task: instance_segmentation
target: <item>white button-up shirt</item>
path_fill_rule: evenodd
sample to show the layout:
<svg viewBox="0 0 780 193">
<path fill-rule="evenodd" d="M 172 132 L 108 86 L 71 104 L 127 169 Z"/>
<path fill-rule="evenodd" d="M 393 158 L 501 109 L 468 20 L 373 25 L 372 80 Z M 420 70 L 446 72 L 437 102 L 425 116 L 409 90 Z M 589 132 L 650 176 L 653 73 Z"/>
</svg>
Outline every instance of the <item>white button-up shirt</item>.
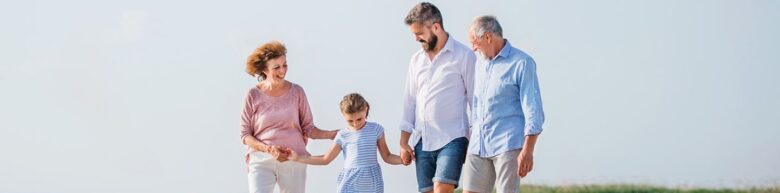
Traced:
<svg viewBox="0 0 780 193">
<path fill-rule="evenodd" d="M 441 148 L 454 139 L 468 136 L 469 120 L 467 113 L 471 102 L 473 86 L 474 68 L 476 58 L 473 52 L 466 46 L 449 37 L 440 52 L 431 60 L 422 48 L 412 56 L 409 66 L 404 97 L 404 109 L 400 129 L 411 134 L 409 145 L 413 147 L 422 139 L 422 151 L 434 151 Z"/>
</svg>

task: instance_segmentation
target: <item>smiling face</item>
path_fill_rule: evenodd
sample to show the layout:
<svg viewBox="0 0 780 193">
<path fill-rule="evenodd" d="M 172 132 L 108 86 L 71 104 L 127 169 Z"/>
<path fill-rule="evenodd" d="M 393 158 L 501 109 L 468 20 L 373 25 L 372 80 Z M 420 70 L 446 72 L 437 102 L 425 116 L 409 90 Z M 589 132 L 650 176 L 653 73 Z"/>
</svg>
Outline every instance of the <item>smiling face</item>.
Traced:
<svg viewBox="0 0 780 193">
<path fill-rule="evenodd" d="M 420 42 L 424 50 L 429 51 L 433 51 L 436 46 L 438 42 L 438 37 L 434 34 L 434 30 L 437 30 L 438 24 L 436 23 L 430 25 L 426 25 L 420 22 L 412 23 L 409 27 L 414 36 L 416 41 Z"/>
<path fill-rule="evenodd" d="M 486 34 L 481 37 L 480 37 L 475 34 L 474 34 L 473 30 L 469 30 L 469 40 L 471 44 L 472 48 L 472 50 L 476 52 L 479 56 L 483 58 L 483 59 L 490 60 L 490 54 L 491 56 L 490 49 L 487 49 L 489 45 L 487 40 L 486 39 L 488 38 Z"/>
<path fill-rule="evenodd" d="M 263 70 L 263 72 L 266 76 L 266 79 L 273 81 L 280 81 L 284 80 L 285 77 L 288 69 L 288 63 L 287 65 L 286 55 L 282 55 L 282 56 L 272 59 L 267 62 L 266 69 Z"/>
<path fill-rule="evenodd" d="M 366 123 L 368 108 L 364 108 L 364 109 L 355 113 L 342 113 L 342 114 L 350 129 L 354 130 L 358 130 L 362 128 L 363 128 Z"/>
</svg>

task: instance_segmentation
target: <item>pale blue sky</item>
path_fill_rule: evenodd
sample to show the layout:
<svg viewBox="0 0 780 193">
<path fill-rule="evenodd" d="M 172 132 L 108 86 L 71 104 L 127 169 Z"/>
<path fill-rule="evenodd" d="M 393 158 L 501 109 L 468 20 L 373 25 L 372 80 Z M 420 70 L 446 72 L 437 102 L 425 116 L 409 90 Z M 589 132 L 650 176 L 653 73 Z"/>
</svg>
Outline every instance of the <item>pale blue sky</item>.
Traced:
<svg viewBox="0 0 780 193">
<path fill-rule="evenodd" d="M 227 1 L 216 3 L 181 1 L 94 1 L 27 1 L 3 2 L 0 11 L 0 50 L 3 60 L 0 64 L 0 192 L 247 192 L 247 186 L 238 123 L 243 96 L 256 80 L 244 73 L 244 60 L 254 47 L 270 40 L 280 40 L 288 45 L 290 70 L 287 78 L 305 87 L 318 126 L 331 130 L 345 127 L 337 106 L 339 98 L 348 92 L 360 92 L 372 103 L 371 119 L 385 125 L 389 148 L 397 153 L 403 82 L 410 56 L 419 48 L 402 19 L 416 1 Z M 739 0 L 695 1 L 638 1 L 598 0 L 590 1 L 433 1 L 443 11 L 445 28 L 457 40 L 467 43 L 466 30 L 473 17 L 489 13 L 497 16 L 509 41 L 536 59 L 547 120 L 535 154 L 535 169 L 522 183 L 552 184 L 607 183 L 644 183 L 668 186 L 736 187 L 780 184 L 780 124 L 775 111 L 780 108 L 780 77 L 774 74 L 780 70 L 780 1 Z M 413 167 L 383 165 L 387 192 L 414 192 L 416 184 Z M 339 158 L 329 166 L 309 166 L 308 190 L 333 190 L 343 160 Z M 313 154 L 323 153 L 331 141 L 315 141 L 308 146 Z"/>
</svg>

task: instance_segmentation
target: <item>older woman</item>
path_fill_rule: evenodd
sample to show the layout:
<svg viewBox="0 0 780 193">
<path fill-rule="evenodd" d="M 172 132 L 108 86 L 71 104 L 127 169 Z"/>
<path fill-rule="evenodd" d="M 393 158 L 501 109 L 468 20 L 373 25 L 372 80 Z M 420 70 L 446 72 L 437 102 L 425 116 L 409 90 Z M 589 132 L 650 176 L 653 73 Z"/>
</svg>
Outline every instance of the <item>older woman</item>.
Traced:
<svg viewBox="0 0 780 193">
<path fill-rule="evenodd" d="M 241 119 L 241 141 L 249 147 L 246 156 L 248 168 L 249 189 L 251 193 L 270 193 L 274 191 L 274 186 L 278 184 L 282 193 L 305 193 L 306 165 L 286 160 L 289 153 L 287 148 L 308 154 L 306 150 L 307 138 L 318 139 L 334 139 L 336 131 L 323 131 L 314 126 L 312 116 L 306 96 L 302 87 L 284 79 L 288 68 L 286 57 L 286 48 L 280 42 L 272 41 L 257 48 L 247 59 L 247 73 L 258 77 L 259 83 L 251 88 L 246 96 Z"/>
</svg>

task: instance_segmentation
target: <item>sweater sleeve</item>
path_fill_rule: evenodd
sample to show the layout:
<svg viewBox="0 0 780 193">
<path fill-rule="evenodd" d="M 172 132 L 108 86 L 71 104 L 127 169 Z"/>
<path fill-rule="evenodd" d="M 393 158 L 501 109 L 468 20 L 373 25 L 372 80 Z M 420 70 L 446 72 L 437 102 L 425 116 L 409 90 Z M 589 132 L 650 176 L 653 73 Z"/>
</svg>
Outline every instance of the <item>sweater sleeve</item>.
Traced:
<svg viewBox="0 0 780 193">
<path fill-rule="evenodd" d="M 254 105 L 254 97 L 252 94 L 252 89 L 246 95 L 244 104 L 242 109 L 240 125 L 240 130 L 241 142 L 245 144 L 245 137 L 250 136 L 254 136 L 255 128 L 255 113 L 256 111 Z"/>
<path fill-rule="evenodd" d="M 311 131 L 316 128 L 313 122 L 313 118 L 310 107 L 306 95 L 304 91 L 301 87 L 298 87 L 299 91 L 299 100 L 298 105 L 301 130 L 304 137 L 304 142 L 307 142 L 310 137 Z"/>
</svg>

